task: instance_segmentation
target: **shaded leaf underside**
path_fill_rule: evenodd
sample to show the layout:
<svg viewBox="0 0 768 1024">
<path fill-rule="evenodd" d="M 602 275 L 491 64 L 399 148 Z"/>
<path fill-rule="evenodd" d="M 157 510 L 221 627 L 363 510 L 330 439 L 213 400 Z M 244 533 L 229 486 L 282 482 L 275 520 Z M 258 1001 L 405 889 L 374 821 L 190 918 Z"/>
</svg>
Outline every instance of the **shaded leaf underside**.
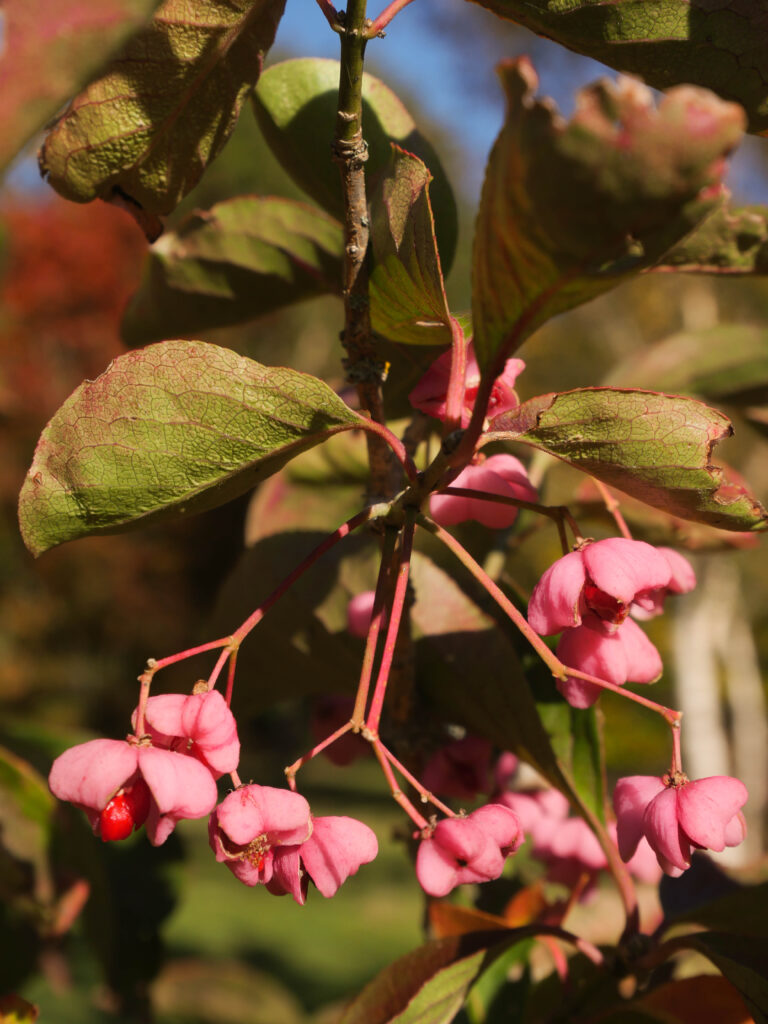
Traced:
<svg viewBox="0 0 768 1024">
<path fill-rule="evenodd" d="M 394 146 L 391 165 L 371 201 L 371 243 L 373 262 L 370 278 L 371 319 L 373 331 L 392 341 L 408 344 L 446 345 L 451 343 L 450 315 L 446 298 L 429 195 L 430 173 L 421 160 Z"/>
<path fill-rule="evenodd" d="M 343 241 L 340 223 L 311 205 L 277 197 L 242 196 L 217 204 L 208 211 L 192 213 L 176 231 L 167 233 L 151 248 L 140 286 L 126 313 L 122 327 L 125 338 L 131 345 L 241 323 L 307 297 L 340 292 Z"/>
</svg>

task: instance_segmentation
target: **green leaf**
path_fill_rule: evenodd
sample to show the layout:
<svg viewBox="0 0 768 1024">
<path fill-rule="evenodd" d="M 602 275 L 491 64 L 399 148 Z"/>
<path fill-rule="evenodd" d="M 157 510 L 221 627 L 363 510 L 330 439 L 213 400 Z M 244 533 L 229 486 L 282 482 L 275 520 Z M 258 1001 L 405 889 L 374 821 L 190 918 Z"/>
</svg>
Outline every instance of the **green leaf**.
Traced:
<svg viewBox="0 0 768 1024">
<path fill-rule="evenodd" d="M 450 317 L 441 269 L 429 196 L 430 173 L 422 161 L 394 145 L 391 162 L 371 201 L 371 242 L 373 261 L 370 278 L 371 323 L 374 331 L 392 341 L 408 344 L 431 345 L 449 345 L 452 339 Z"/>
<path fill-rule="evenodd" d="M 276 197 L 243 196 L 218 203 L 207 212 L 195 211 L 174 231 L 166 234 L 151 248 L 140 286 L 126 312 L 122 327 L 125 340 L 132 345 L 240 323 L 308 297 L 341 291 L 342 231 L 338 222 L 311 205 Z"/>
<path fill-rule="evenodd" d="M 0 746 L 0 850 L 7 853 L 13 861 L 31 865 L 33 896 L 41 903 L 51 901 L 53 894 L 47 856 L 55 802 L 49 791 L 45 780 L 25 761 L 6 748 Z M 11 870 L 5 870 L 0 885 L 4 898 L 8 899 L 15 895 Z M 24 890 L 30 881 L 25 871 Z M 11 893 L 6 888 L 10 882 Z"/>
<path fill-rule="evenodd" d="M 341 430 L 359 425 L 360 419 L 320 379 L 288 369 L 267 367 L 222 348 L 200 341 L 169 341 L 121 356 L 96 380 L 83 383 L 60 408 L 44 430 L 21 493 L 19 511 L 22 534 L 28 548 L 37 555 L 61 542 L 90 534 L 121 531 L 163 517 L 176 517 L 221 505 L 276 471 L 296 454 Z"/>
<path fill-rule="evenodd" d="M 254 94 L 255 113 L 267 141 L 286 171 L 303 190 L 337 219 L 342 220 L 344 215 L 339 172 L 331 157 L 330 143 L 333 138 L 336 114 L 340 65 L 335 60 L 304 58 L 277 63 L 265 71 Z M 419 158 L 426 164 L 434 179 L 430 194 L 435 214 L 436 230 L 443 266 L 446 274 L 451 265 L 456 246 L 458 227 L 456 203 L 450 185 L 437 155 L 428 140 L 420 133 L 408 111 L 395 94 L 380 80 L 366 73 L 363 77 L 363 132 L 370 152 L 365 171 L 370 182 L 384 172 L 390 161 L 391 143 L 396 144 Z"/>
<path fill-rule="evenodd" d="M 0 65 L 0 171 L 4 168 L 23 147 L 76 91 L 84 86 L 115 50 L 133 33 L 142 26 L 158 5 L 159 0 L 102 0 L 97 4 L 81 0 L 5 0 L 3 7 L 3 47 Z"/>
<path fill-rule="evenodd" d="M 559 763 L 566 769 L 569 781 L 583 802 L 601 822 L 605 824 L 605 786 L 602 745 L 597 718 L 597 712 L 594 708 L 583 711 L 572 708 L 564 701 L 554 701 L 550 703 L 536 702 L 537 711 L 548 734 Z"/>
<path fill-rule="evenodd" d="M 502 933 L 495 931 L 435 940 L 405 955 L 383 970 L 350 1005 L 340 1019 L 339 1024 L 448 1024 L 460 1009 L 471 985 L 481 972 L 485 964 L 510 944 L 499 940 Z"/>
<path fill-rule="evenodd" d="M 681 332 L 643 349 L 614 368 L 605 383 L 612 386 L 632 385 L 675 393 L 686 392 L 711 400 L 736 403 L 768 401 L 768 330 L 751 324 L 721 324 L 701 330 Z"/>
<path fill-rule="evenodd" d="M 495 420 L 488 440 L 515 440 L 534 446 L 650 505 L 684 519 L 688 519 L 729 530 L 765 530 L 768 526 L 768 512 L 743 486 L 725 481 L 722 470 L 711 462 L 712 447 L 734 431 L 727 416 L 693 399 L 633 389 L 589 388 L 539 396 Z"/>
<path fill-rule="evenodd" d="M 615 84 L 604 80 L 580 92 L 572 121 L 564 122 L 550 102 L 533 99 L 538 80 L 527 58 L 503 63 L 500 72 L 507 99 L 507 117 L 490 156 L 480 205 L 473 255 L 473 309 L 475 349 L 481 366 L 496 374 L 504 359 L 546 320 L 614 287 L 631 274 L 649 267 L 714 209 L 720 194 L 715 186 L 723 169 L 722 157 L 739 141 L 743 128 L 743 111 L 709 93 L 690 87 L 672 90 L 655 109 L 648 89 L 627 79 Z"/>
<path fill-rule="evenodd" d="M 741 994 L 754 1017 L 755 1024 L 766 1024 L 768 1020 L 768 939 L 730 933 L 704 932 L 674 940 L 676 948 L 688 948 L 700 953 L 712 962 Z"/>
<path fill-rule="evenodd" d="M 768 207 L 754 206 L 733 209 L 724 202 L 720 207 L 691 233 L 666 253 L 658 266 L 652 270 L 729 275 L 768 274 Z"/>
<path fill-rule="evenodd" d="M 699 84 L 743 105 L 748 113 L 751 131 L 763 134 L 768 128 L 768 73 L 763 56 L 768 45 L 768 31 L 763 0 L 740 0 L 739 4 L 706 0 L 612 0 L 611 4 L 588 0 L 474 0 L 485 7 L 563 45 L 618 70 L 637 74 L 658 89 L 685 83 Z"/>
<path fill-rule="evenodd" d="M 49 133 L 40 153 L 41 171 L 56 190 L 67 199 L 85 203 L 97 198 L 118 202 L 150 219 L 170 213 L 201 177 L 209 163 L 218 155 L 233 129 L 243 103 L 260 74 L 264 54 L 272 43 L 285 0 L 165 0 L 149 28 L 135 36 L 101 76 L 72 102 Z M 159 234 L 159 225 L 148 225 L 148 234 Z"/>
</svg>

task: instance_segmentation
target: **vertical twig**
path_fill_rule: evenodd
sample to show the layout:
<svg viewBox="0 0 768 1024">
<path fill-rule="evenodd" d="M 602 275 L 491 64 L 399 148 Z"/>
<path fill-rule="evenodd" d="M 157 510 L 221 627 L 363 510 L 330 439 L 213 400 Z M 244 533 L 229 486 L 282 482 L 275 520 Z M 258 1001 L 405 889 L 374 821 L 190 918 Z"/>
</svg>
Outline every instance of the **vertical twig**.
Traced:
<svg viewBox="0 0 768 1024">
<path fill-rule="evenodd" d="M 343 292 L 345 319 L 342 341 L 347 354 L 346 367 L 348 380 L 355 385 L 362 408 L 377 422 L 384 423 L 382 391 L 383 365 L 377 358 L 371 337 L 366 257 L 369 243 L 369 225 L 364 168 L 368 153 L 362 130 L 362 104 L 363 62 L 368 24 L 366 20 L 366 0 L 350 0 L 344 19 L 341 44 L 339 93 L 333 155 L 340 168 L 344 203 L 344 241 Z M 382 439 L 371 433 L 366 433 L 371 473 L 369 482 L 370 496 L 373 500 L 392 496 L 387 494 L 391 455 Z"/>
</svg>

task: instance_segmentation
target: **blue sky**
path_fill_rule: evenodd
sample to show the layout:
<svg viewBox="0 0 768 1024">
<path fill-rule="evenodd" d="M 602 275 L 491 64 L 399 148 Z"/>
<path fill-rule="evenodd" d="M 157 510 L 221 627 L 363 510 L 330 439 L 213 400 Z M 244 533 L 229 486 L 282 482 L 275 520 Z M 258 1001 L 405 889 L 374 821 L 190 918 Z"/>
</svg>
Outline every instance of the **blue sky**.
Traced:
<svg viewBox="0 0 768 1024">
<path fill-rule="evenodd" d="M 501 92 L 496 83 L 494 67 L 500 57 L 530 54 L 540 75 L 540 92 L 552 96 L 565 114 L 571 112 L 575 90 L 601 76 L 614 74 L 603 66 L 523 31 L 508 39 L 501 31 L 477 37 L 472 32 L 481 20 L 501 30 L 505 24 L 477 5 L 456 0 L 414 0 L 389 25 L 385 38 L 369 42 L 367 62 L 395 91 L 402 90 L 406 97 L 416 97 L 424 112 L 447 132 L 454 132 L 462 149 L 463 184 L 470 196 L 479 192 L 486 158 L 504 113 Z M 288 0 L 275 45 L 277 55 L 338 57 L 338 37 L 329 28 L 314 0 Z M 728 182 L 738 201 L 768 204 L 768 173 L 758 155 L 765 152 L 768 141 L 748 137 L 732 160 Z M 7 180 L 16 187 L 39 187 L 39 179 L 35 159 L 28 157 L 11 170 Z M 370 13 L 375 16 L 387 0 L 369 0 Z M 456 37 L 473 42 L 460 51 L 455 42 Z M 450 20 L 455 33 L 452 37 L 441 25 Z M 441 24 L 434 24 L 436 9 Z"/>
</svg>

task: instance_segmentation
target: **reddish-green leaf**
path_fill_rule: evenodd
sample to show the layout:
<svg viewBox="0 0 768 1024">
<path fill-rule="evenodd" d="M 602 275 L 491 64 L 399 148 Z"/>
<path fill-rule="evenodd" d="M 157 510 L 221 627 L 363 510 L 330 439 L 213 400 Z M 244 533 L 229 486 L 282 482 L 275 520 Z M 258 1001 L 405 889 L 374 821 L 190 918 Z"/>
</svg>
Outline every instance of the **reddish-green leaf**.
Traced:
<svg viewBox="0 0 768 1024">
<path fill-rule="evenodd" d="M 85 203 L 97 197 L 121 203 L 148 218 L 169 213 L 197 182 L 229 137 L 244 101 L 260 74 L 264 53 L 271 46 L 285 0 L 165 0 L 149 28 L 134 37 L 103 74 L 73 101 L 50 132 L 40 154 L 41 169 L 53 187 L 66 198 Z"/>
<path fill-rule="evenodd" d="M 685 87 L 671 91 L 655 109 L 649 90 L 635 81 L 600 82 L 580 93 L 572 120 L 565 123 L 549 102 L 533 99 L 538 79 L 525 58 L 502 64 L 501 75 L 507 98 L 507 117 L 489 159 L 476 230 L 473 261 L 473 311 L 476 352 L 481 365 L 496 373 L 506 357 L 546 320 L 615 286 L 628 275 L 650 266 L 715 208 L 719 194 L 715 187 L 723 170 L 722 158 L 739 140 L 745 123 L 741 109 L 697 88 Z"/>
<path fill-rule="evenodd" d="M 0 62 L 0 171 L 57 110 L 100 69 L 113 51 L 144 23 L 158 5 L 159 0 L 100 0 L 95 4 L 86 0 L 5 0 L 3 7 L 2 36 L 2 58 Z"/>
<path fill-rule="evenodd" d="M 700 953 L 712 962 L 741 994 L 754 1017 L 755 1024 L 766 1024 L 768 1020 L 768 939 L 729 933 L 703 932 L 674 940 L 675 949 L 687 948 Z"/>
<path fill-rule="evenodd" d="M 768 274 L 768 208 L 763 206 L 732 208 L 725 202 L 690 234 L 666 253 L 654 271 L 666 271 L 728 275 Z"/>
<path fill-rule="evenodd" d="M 748 111 L 751 131 L 763 133 L 768 129 L 768 69 L 764 57 L 768 43 L 768 28 L 763 0 L 612 0 L 608 3 L 591 0 L 474 0 L 485 7 L 563 45 L 618 70 L 639 74 L 651 85 L 661 89 L 683 83 L 696 83 L 742 104 Z"/>
<path fill-rule="evenodd" d="M 178 516 L 223 504 L 277 470 L 297 453 L 340 431 L 354 426 L 361 421 L 321 380 L 289 369 L 266 367 L 223 348 L 196 341 L 168 341 L 119 357 L 97 380 L 84 382 L 62 406 L 44 430 L 21 493 L 19 515 L 24 542 L 35 555 L 74 537 L 126 529 L 160 517 Z"/>
<path fill-rule="evenodd" d="M 492 439 L 514 439 L 541 449 L 640 500 L 679 517 L 733 530 L 762 530 L 768 528 L 768 513 L 744 487 L 724 481 L 722 470 L 711 463 L 713 445 L 734 432 L 727 416 L 693 399 L 638 390 L 606 388 L 588 388 L 533 398 L 517 409 L 494 420 Z"/>
<path fill-rule="evenodd" d="M 748 402 L 768 401 L 768 330 L 751 324 L 721 324 L 697 331 L 683 331 L 639 351 L 614 369 L 604 383 L 613 386 L 631 385 L 643 388 L 652 388 L 674 393 L 691 393 L 710 400 L 726 402 Z"/>
<path fill-rule="evenodd" d="M 272 65 L 263 75 L 254 94 L 255 113 L 267 141 L 285 169 L 302 189 L 337 219 L 342 220 L 344 215 L 339 169 L 331 158 L 330 142 L 334 135 L 340 70 L 337 61 L 307 57 Z M 368 148 L 366 174 L 371 182 L 384 172 L 390 161 L 391 144 L 395 143 L 422 160 L 434 177 L 429 196 L 435 213 L 436 231 L 444 270 L 450 269 L 456 245 L 458 227 L 456 205 L 452 190 L 435 150 L 418 129 L 411 116 L 397 96 L 380 80 L 366 73 L 363 77 L 363 129 Z"/>
<path fill-rule="evenodd" d="M 205 212 L 199 210 L 186 219 L 176 231 L 165 234 L 151 249 L 139 289 L 127 311 L 123 323 L 124 338 L 132 345 L 244 322 L 307 297 L 341 291 L 342 232 L 339 223 L 315 207 L 284 198 L 245 196 L 221 202 Z"/>
<path fill-rule="evenodd" d="M 488 959 L 507 945 L 500 941 L 499 932 L 479 933 L 435 940 L 405 955 L 383 970 L 348 1007 L 338 1024 L 447 1024 L 453 1019 L 463 1003 L 469 988 L 481 972 Z"/>
<path fill-rule="evenodd" d="M 432 177 L 422 161 L 398 147 L 393 147 L 391 162 L 371 201 L 371 240 L 373 263 L 370 278 L 371 322 L 374 331 L 390 340 L 407 344 L 449 345 L 452 338 L 449 313 L 441 269 L 429 196 L 429 187 Z"/>
</svg>

